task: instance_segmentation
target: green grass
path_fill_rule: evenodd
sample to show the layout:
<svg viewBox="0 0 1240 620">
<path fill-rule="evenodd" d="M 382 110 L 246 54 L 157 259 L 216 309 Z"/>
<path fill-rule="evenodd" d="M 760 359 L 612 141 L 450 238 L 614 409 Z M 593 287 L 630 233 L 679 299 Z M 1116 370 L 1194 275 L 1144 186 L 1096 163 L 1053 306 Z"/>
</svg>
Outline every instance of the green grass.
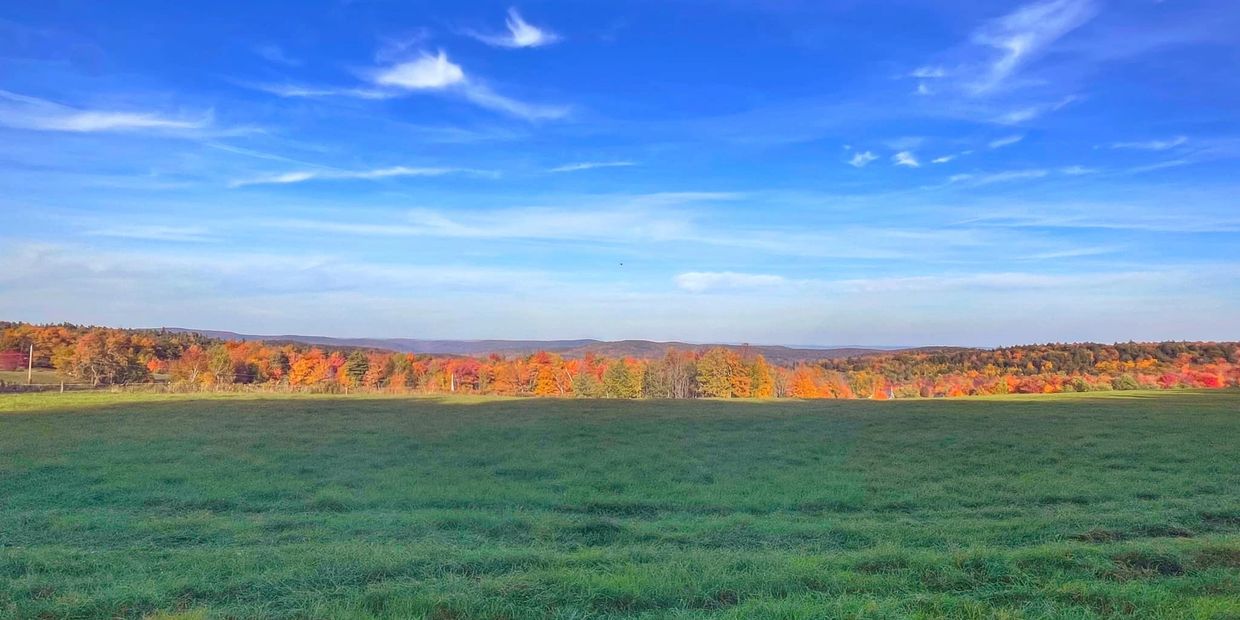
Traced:
<svg viewBox="0 0 1240 620">
<path fill-rule="evenodd" d="M 53 370 L 45 369 L 35 369 L 30 373 L 31 383 L 36 384 L 59 384 L 65 380 L 60 374 Z M 12 384 L 27 384 L 27 370 L 21 370 L 19 371 L 0 371 L 0 381 Z"/>
<path fill-rule="evenodd" d="M 0 396 L 0 617 L 523 618 L 962 618 L 1240 618 L 1240 392 L 1175 392 L 895 402 L 782 402 L 424 399 L 248 395 L 40 394 Z"/>
</svg>

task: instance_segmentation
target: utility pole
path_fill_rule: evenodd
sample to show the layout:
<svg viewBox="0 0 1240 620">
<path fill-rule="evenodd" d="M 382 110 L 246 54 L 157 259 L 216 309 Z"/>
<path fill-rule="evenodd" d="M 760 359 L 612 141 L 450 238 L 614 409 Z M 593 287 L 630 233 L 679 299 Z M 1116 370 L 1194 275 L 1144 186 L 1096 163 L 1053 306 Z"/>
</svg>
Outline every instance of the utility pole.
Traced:
<svg viewBox="0 0 1240 620">
<path fill-rule="evenodd" d="M 27 385 L 30 385 L 32 382 L 32 374 L 33 352 L 33 343 L 29 347 L 28 360 L 28 364 Z"/>
</svg>

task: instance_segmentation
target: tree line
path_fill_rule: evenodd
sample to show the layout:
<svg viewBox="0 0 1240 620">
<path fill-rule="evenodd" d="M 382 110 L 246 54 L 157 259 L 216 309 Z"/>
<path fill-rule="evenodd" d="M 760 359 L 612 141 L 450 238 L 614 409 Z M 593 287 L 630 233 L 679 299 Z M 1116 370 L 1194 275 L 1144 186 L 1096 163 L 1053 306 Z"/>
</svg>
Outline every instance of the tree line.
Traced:
<svg viewBox="0 0 1240 620">
<path fill-rule="evenodd" d="M 248 341 L 225 341 L 183 332 L 0 322 L 0 351 L 35 349 L 34 366 L 55 369 L 68 379 L 98 386 L 164 381 L 188 389 L 211 389 L 234 385 L 269 385 L 316 391 L 363 390 L 439 394 L 448 393 L 603 398 L 902 398 L 1186 387 L 1213 388 L 1240 386 L 1240 343 L 1183 342 L 1099 344 L 1052 344 L 983 349 L 940 349 L 912 350 L 784 366 L 770 363 L 761 355 L 720 347 L 701 352 L 672 349 L 653 359 L 609 358 L 591 355 L 570 359 L 547 351 L 521 356 L 478 356 L 436 355 Z"/>
</svg>

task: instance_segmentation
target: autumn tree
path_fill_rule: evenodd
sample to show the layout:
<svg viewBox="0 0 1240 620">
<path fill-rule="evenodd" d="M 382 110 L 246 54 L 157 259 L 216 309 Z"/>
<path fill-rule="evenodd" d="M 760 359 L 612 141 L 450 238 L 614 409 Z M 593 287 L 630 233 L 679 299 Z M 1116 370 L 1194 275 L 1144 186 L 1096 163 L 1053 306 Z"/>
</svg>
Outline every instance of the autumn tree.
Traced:
<svg viewBox="0 0 1240 620">
<path fill-rule="evenodd" d="M 373 352 L 367 355 L 367 368 L 362 380 L 362 384 L 371 388 L 377 388 L 385 385 L 388 378 L 391 376 L 393 367 L 392 355 L 378 352 Z"/>
<path fill-rule="evenodd" d="M 696 365 L 697 375 L 697 381 L 701 395 L 705 397 L 727 398 L 732 396 L 734 385 L 732 379 L 734 366 L 731 362 L 729 351 L 721 347 L 716 347 L 709 350 L 701 356 Z"/>
<path fill-rule="evenodd" d="M 752 390 L 752 396 L 756 398 L 771 398 L 775 396 L 775 381 L 770 366 L 762 355 L 758 354 L 754 359 L 749 368 Z"/>
<path fill-rule="evenodd" d="M 753 395 L 752 392 L 753 380 L 750 368 L 745 365 L 739 354 L 733 351 L 728 351 L 727 359 L 728 369 L 731 385 L 731 396 L 739 398 L 749 398 Z"/>
<path fill-rule="evenodd" d="M 186 349 L 179 358 L 169 365 L 170 378 L 175 382 L 191 385 L 199 385 L 208 372 L 209 360 L 207 355 L 201 346 L 195 344 Z"/>
<path fill-rule="evenodd" d="M 317 348 L 313 348 L 292 361 L 288 375 L 289 384 L 295 386 L 309 386 L 323 382 L 329 377 L 330 369 L 323 351 Z"/>
<path fill-rule="evenodd" d="M 623 363 L 628 366 L 629 378 L 629 391 L 634 394 L 633 398 L 643 398 L 642 390 L 646 366 L 645 361 L 633 358 L 624 358 Z"/>
<path fill-rule="evenodd" d="M 234 369 L 233 362 L 227 347 L 220 343 L 211 346 L 207 351 L 208 365 L 208 371 L 211 384 L 216 385 L 233 383 L 234 377 Z"/>
<path fill-rule="evenodd" d="M 339 381 L 339 377 L 343 375 L 343 370 L 347 360 L 346 356 L 341 351 L 333 351 L 327 358 L 327 378 Z"/>
<path fill-rule="evenodd" d="M 556 382 L 554 369 L 549 365 L 540 365 L 537 371 L 533 390 L 533 394 L 537 396 L 552 396 L 559 395 L 559 389 Z"/>
<path fill-rule="evenodd" d="M 295 344 L 274 347 L 258 341 L 222 341 L 191 333 L 165 330 L 121 330 L 67 325 L 34 325 L 0 321 L 0 350 L 22 350 L 35 346 L 34 365 L 50 364 L 67 376 L 96 385 L 151 380 L 153 374 L 167 374 L 176 384 L 193 386 L 264 381 L 302 386 L 333 383 L 432 392 L 457 391 L 536 396 L 560 395 L 667 398 L 717 397 L 900 398 L 1127 389 L 1223 388 L 1240 385 L 1240 343 L 1187 342 L 1095 344 L 1047 344 L 988 349 L 921 349 L 825 360 L 789 367 L 719 346 L 703 353 L 671 350 L 652 360 L 602 358 L 589 353 L 575 360 L 544 352 L 514 357 L 493 354 L 485 358 L 348 351 Z"/>
<path fill-rule="evenodd" d="M 880 378 L 875 381 L 870 396 L 871 400 L 887 400 L 890 398 L 889 389 L 885 381 Z"/>
<path fill-rule="evenodd" d="M 860 370 L 850 374 L 850 381 L 852 389 L 856 394 L 865 395 L 872 395 L 875 391 L 878 384 L 878 379 L 874 373 L 868 370 Z"/>
<path fill-rule="evenodd" d="M 78 339 L 72 348 L 67 350 L 55 360 L 57 369 L 64 375 L 89 382 L 94 386 L 130 383 L 150 380 L 150 371 L 139 358 L 140 348 L 131 335 L 119 330 L 100 330 L 89 330 Z"/>
<path fill-rule="evenodd" d="M 271 352 L 268 356 L 267 365 L 269 374 L 272 379 L 279 381 L 286 379 L 291 366 L 290 358 L 287 352 L 282 349 L 278 349 Z"/>
<path fill-rule="evenodd" d="M 801 365 L 794 370 L 789 387 L 789 396 L 796 398 L 820 398 L 822 394 L 815 380 L 814 373 L 810 367 Z"/>
</svg>

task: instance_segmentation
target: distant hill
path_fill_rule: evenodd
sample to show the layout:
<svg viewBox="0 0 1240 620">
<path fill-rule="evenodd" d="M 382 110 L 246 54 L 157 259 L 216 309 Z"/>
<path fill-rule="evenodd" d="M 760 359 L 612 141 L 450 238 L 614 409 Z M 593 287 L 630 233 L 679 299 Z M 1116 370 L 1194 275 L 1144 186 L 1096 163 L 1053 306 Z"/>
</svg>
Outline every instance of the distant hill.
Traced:
<svg viewBox="0 0 1240 620">
<path fill-rule="evenodd" d="M 443 355 L 484 355 L 493 353 L 504 355 L 526 355 L 539 351 L 554 352 L 569 358 L 578 358 L 590 354 L 608 357 L 630 357 L 648 359 L 661 356 L 669 349 L 700 351 L 719 346 L 735 350 L 747 350 L 755 354 L 761 354 L 773 363 L 784 364 L 825 359 L 835 359 L 888 353 L 899 349 L 868 347 L 799 347 L 725 344 L 698 344 L 641 340 L 604 341 L 592 339 L 556 340 L 451 340 L 392 338 L 338 338 L 319 336 L 287 335 L 254 335 L 225 331 L 182 328 L 163 328 L 168 331 L 182 333 L 197 333 L 207 337 L 228 340 L 263 341 L 271 343 L 287 342 L 339 348 L 362 348 L 381 349 L 401 352 Z"/>
<path fill-rule="evenodd" d="M 669 349 L 702 351 L 714 347 L 722 347 L 739 351 L 743 350 L 762 355 L 770 362 L 778 364 L 788 364 L 807 361 L 854 357 L 884 353 L 884 349 L 855 347 L 821 348 L 798 348 L 768 345 L 694 344 L 680 342 L 659 342 L 640 340 L 626 340 L 622 341 L 595 341 L 587 345 L 558 351 L 567 357 L 579 357 L 589 352 L 606 357 L 617 357 L 652 358 L 661 356 Z"/>
</svg>

